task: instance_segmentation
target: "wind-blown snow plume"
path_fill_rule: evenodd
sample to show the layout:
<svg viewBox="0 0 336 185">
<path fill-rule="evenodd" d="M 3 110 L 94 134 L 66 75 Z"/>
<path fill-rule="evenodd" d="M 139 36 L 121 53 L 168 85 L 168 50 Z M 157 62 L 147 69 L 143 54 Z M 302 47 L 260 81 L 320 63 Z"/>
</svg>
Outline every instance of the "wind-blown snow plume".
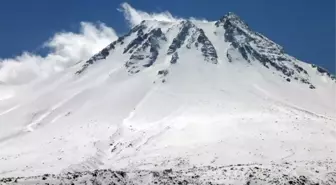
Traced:
<svg viewBox="0 0 336 185">
<path fill-rule="evenodd" d="M 183 20 L 183 18 L 174 17 L 170 12 L 166 11 L 158 13 L 148 13 L 134 8 L 130 5 L 127 3 L 122 3 L 121 5 L 121 9 L 118 10 L 122 12 L 123 12 L 126 20 L 129 22 L 130 27 L 136 26 L 144 20 L 152 20 L 168 22 L 177 22 Z M 188 18 L 193 21 L 209 22 L 205 19 L 201 19 L 192 17 Z"/>
<path fill-rule="evenodd" d="M 121 5 L 121 9 L 118 10 L 122 12 L 123 12 L 126 20 L 128 21 L 131 27 L 132 27 L 142 22 L 140 21 L 147 20 L 153 20 L 169 22 L 176 22 L 183 19 L 175 17 L 168 11 L 157 13 L 149 13 L 139 10 L 134 9 L 132 6 L 127 3 L 122 3 Z"/>
<path fill-rule="evenodd" d="M 27 52 L 23 52 L 23 54 L 14 58 L 8 59 L 0 59 L 0 82 L 14 84 L 23 84 L 31 81 L 39 77 L 45 77 L 56 72 L 61 71 L 70 66 L 78 62 L 89 58 L 117 38 L 117 35 L 113 29 L 102 23 L 98 24 L 95 24 L 87 22 L 82 22 L 80 31 L 79 33 L 67 32 L 56 33 L 49 41 L 43 45 L 52 51 L 44 57 L 42 56 Z M 132 27 L 140 23 L 144 20 L 153 20 L 169 22 L 177 22 L 184 19 L 172 16 L 172 14 L 167 11 L 158 13 L 149 13 L 135 9 L 127 3 L 122 3 L 120 11 L 123 13 L 130 26 Z M 204 19 L 188 18 L 193 21 L 197 21 L 208 22 Z"/>
<path fill-rule="evenodd" d="M 43 45 L 52 51 L 44 57 L 27 52 L 25 52 L 21 55 L 11 59 L 0 59 L 0 82 L 15 84 L 21 84 L 29 82 L 39 77 L 44 77 L 56 72 L 60 71 L 82 60 L 89 58 L 118 37 L 112 28 L 108 27 L 102 23 L 96 24 L 86 22 L 82 22 L 80 31 L 79 33 L 67 32 L 56 33 L 49 41 Z"/>
</svg>

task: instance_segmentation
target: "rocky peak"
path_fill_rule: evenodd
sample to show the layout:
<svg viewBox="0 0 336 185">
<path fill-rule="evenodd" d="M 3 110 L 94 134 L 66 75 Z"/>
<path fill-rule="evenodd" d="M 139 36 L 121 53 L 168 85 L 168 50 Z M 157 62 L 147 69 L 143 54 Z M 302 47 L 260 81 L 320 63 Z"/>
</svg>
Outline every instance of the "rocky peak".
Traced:
<svg viewBox="0 0 336 185">
<path fill-rule="evenodd" d="M 313 67 L 311 68 L 316 68 L 317 72 L 321 73 L 319 74 L 324 74 L 331 78 L 331 79 L 336 80 L 336 79 L 335 75 L 334 75 L 329 72 L 327 72 L 329 71 L 321 67 L 314 64 L 310 65 Z"/>
<path fill-rule="evenodd" d="M 173 54 L 171 59 L 171 63 L 173 64 L 177 62 L 178 56 L 178 51 L 176 51 L 184 45 L 187 49 L 191 49 L 193 46 L 197 49 L 201 49 L 200 50 L 205 59 L 205 61 L 217 64 L 217 57 L 218 59 L 217 53 L 215 48 L 211 42 L 206 35 L 203 29 L 200 28 L 190 21 L 182 21 L 181 24 L 180 31 L 176 37 L 174 39 L 172 43 L 169 47 L 167 54 L 169 55 Z"/>
<path fill-rule="evenodd" d="M 239 16 L 232 12 L 230 12 L 228 13 L 221 18 L 220 20 L 215 23 L 217 27 L 222 26 L 225 24 L 229 24 L 237 26 L 243 29 L 249 29 L 248 25 L 242 20 Z"/>
<path fill-rule="evenodd" d="M 289 82 L 291 81 L 290 79 L 299 81 L 306 84 L 311 85 L 307 71 L 305 70 L 297 64 L 293 57 L 291 57 L 284 52 L 283 48 L 274 42 L 262 35 L 258 33 L 251 30 L 246 23 L 239 18 L 236 14 L 230 12 L 224 16 L 218 21 L 215 23 L 216 27 L 221 28 L 225 30 L 224 35 L 224 40 L 232 45 L 227 51 L 227 57 L 230 62 L 233 62 L 232 58 L 235 56 L 235 52 L 240 54 L 246 61 L 250 62 L 259 62 L 265 67 L 274 69 L 278 71 L 278 75 L 284 78 Z"/>
<path fill-rule="evenodd" d="M 183 20 L 179 22 L 169 23 L 165 23 L 157 21 L 143 21 L 138 25 L 132 28 L 129 32 L 112 43 L 85 62 L 81 69 L 75 73 L 80 74 L 90 66 L 98 61 L 106 59 L 116 47 L 121 47 L 123 55 L 127 55 L 127 60 L 124 64 L 128 72 L 132 74 L 140 72 L 144 68 L 152 66 L 156 61 L 160 52 L 162 52 L 170 57 L 170 63 L 174 64 L 178 63 L 183 49 L 199 52 L 203 55 L 204 61 L 209 62 L 214 64 L 218 64 L 218 56 L 217 52 L 222 48 L 215 48 L 210 39 L 208 38 L 210 31 L 202 25 L 189 20 Z M 221 52 L 225 52 L 228 62 L 238 62 L 237 57 L 249 63 L 260 63 L 264 67 L 273 70 L 272 73 L 277 75 L 289 82 L 293 80 L 312 86 L 309 75 L 305 68 L 293 57 L 286 54 L 281 46 L 259 33 L 253 31 L 249 27 L 239 16 L 230 11 L 215 23 L 216 29 L 214 32 L 217 36 L 218 30 L 223 34 L 225 42 L 230 44 L 226 50 L 221 50 Z M 335 77 L 322 68 L 314 66 L 320 74 L 325 74 L 335 80 Z M 172 29 L 177 29 L 174 35 L 170 35 Z M 167 46 L 169 48 L 163 52 L 161 49 Z M 169 43 L 167 37 L 174 39 Z"/>
<path fill-rule="evenodd" d="M 81 74 L 83 72 L 91 65 L 100 60 L 106 59 L 106 58 L 110 53 L 111 51 L 115 49 L 116 45 L 121 43 L 123 42 L 122 39 L 118 39 L 118 40 L 113 42 L 103 49 L 98 53 L 93 56 L 82 65 L 82 68 L 77 71 L 76 72 L 77 75 Z"/>
<path fill-rule="evenodd" d="M 190 35 L 190 32 L 189 34 L 190 29 L 195 27 L 195 25 L 189 21 L 182 21 L 180 30 L 178 34 L 173 40 L 172 44 L 170 45 L 167 53 L 168 55 L 172 54 L 185 43 L 186 40 L 188 35 Z"/>
<path fill-rule="evenodd" d="M 159 54 L 160 44 L 162 42 L 166 42 L 167 40 L 166 35 L 162 32 L 161 28 L 157 28 L 152 30 L 148 33 L 140 33 L 140 35 L 138 31 L 138 37 L 131 42 L 127 47 L 129 49 L 127 49 L 123 52 L 126 53 L 127 52 L 132 53 L 129 60 L 126 62 L 125 66 L 128 70 L 128 72 L 132 74 L 140 72 L 141 68 L 148 67 L 150 67 L 156 60 Z"/>
<path fill-rule="evenodd" d="M 124 39 L 134 33 L 137 33 L 138 36 L 142 36 L 145 37 L 143 33 L 144 32 L 143 30 L 147 28 L 145 24 L 145 21 L 142 21 L 140 24 L 134 27 L 126 34 L 120 37 L 115 41 L 110 44 L 99 52 L 86 61 L 78 71 L 76 71 L 77 76 L 78 75 L 82 73 L 91 65 L 101 60 L 106 59 L 112 50 L 114 50 L 117 45 L 123 45 L 124 43 Z M 139 39 L 135 41 L 127 46 L 124 51 L 125 52 L 129 50 L 131 46 L 135 45 L 139 43 L 141 39 L 140 38 L 136 38 Z M 142 40 L 144 39 L 143 37 Z"/>
</svg>

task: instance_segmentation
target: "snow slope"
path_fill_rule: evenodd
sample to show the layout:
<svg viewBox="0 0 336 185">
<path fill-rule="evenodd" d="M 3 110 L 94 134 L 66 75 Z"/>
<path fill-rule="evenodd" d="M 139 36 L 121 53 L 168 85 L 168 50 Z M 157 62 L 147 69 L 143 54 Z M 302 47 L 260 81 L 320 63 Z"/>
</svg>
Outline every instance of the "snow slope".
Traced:
<svg viewBox="0 0 336 185">
<path fill-rule="evenodd" d="M 176 22 L 144 21 L 87 61 L 82 62 L 50 77 L 19 86 L 0 84 L 0 177 L 29 176 L 51 173 L 55 174 L 99 169 L 126 170 L 162 170 L 167 168 L 186 169 L 196 166 L 219 166 L 256 163 L 263 164 L 304 161 L 336 161 L 336 117 L 335 78 L 321 67 L 302 62 L 286 54 L 281 47 L 260 34 L 253 31 L 236 15 L 229 13 L 217 22 L 180 21 Z"/>
</svg>

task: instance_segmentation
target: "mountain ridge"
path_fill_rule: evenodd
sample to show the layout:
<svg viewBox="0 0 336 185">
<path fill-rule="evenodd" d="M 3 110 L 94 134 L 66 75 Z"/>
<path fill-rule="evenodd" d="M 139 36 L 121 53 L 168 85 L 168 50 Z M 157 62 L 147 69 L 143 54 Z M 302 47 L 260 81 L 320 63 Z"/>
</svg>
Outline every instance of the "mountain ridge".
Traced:
<svg viewBox="0 0 336 185">
<path fill-rule="evenodd" d="M 225 31 L 224 37 L 226 42 L 230 42 L 234 49 L 238 50 L 245 60 L 251 63 L 251 58 L 260 61 L 267 69 L 271 66 L 277 70 L 282 72 L 286 77 L 293 77 L 293 79 L 309 85 L 312 90 L 316 87 L 309 81 L 307 71 L 294 62 L 296 59 L 285 53 L 283 48 L 274 42 L 259 33 L 252 31 L 248 25 L 237 15 L 230 11 L 219 20 L 213 23 L 218 27 L 223 27 Z M 178 55 L 177 49 L 179 49 L 188 35 L 188 30 L 194 28 L 199 31 L 202 35 L 197 38 L 198 42 L 195 43 L 197 46 L 200 41 L 203 42 L 203 47 L 202 51 L 205 56 L 214 55 L 209 59 L 205 59 L 216 63 L 217 58 L 216 49 L 213 47 L 211 42 L 204 33 L 203 29 L 199 28 L 189 20 L 180 20 L 179 23 L 182 27 L 180 31 L 169 47 L 167 53 L 168 55 L 173 54 L 171 61 L 175 62 Z M 137 45 L 141 44 L 141 40 L 145 40 L 150 33 L 142 35 L 143 31 L 146 27 L 146 19 L 138 25 L 131 29 L 130 32 L 121 37 L 116 41 L 113 42 L 95 56 L 88 60 L 83 66 L 84 69 L 88 64 L 92 64 L 92 61 L 100 60 L 106 58 L 95 58 L 101 55 L 106 57 L 108 55 L 108 51 L 115 48 L 113 46 L 119 42 L 123 42 L 124 38 L 129 36 L 136 31 L 139 36 L 129 44 Z M 320 74 L 325 74 L 333 80 L 336 81 L 336 77 L 326 70 L 314 64 L 310 65 L 317 70 Z M 234 33 L 238 37 L 244 36 L 246 38 L 240 40 L 235 38 Z M 230 62 L 231 58 L 228 48 L 227 56 Z M 288 63 L 292 63 L 290 68 L 285 65 L 284 62 Z M 208 48 L 204 47 L 204 42 L 209 44 Z M 129 51 L 126 47 L 124 53 L 125 54 L 126 50 L 132 54 L 133 50 Z M 75 73 L 78 74 L 82 72 L 81 69 Z M 190 48 L 190 43 L 186 46 Z M 248 42 L 254 42 L 253 45 Z M 151 63 L 155 62 L 154 58 Z M 190 39 L 196 40 L 194 37 Z M 151 67 L 150 63 L 147 67 Z M 255 44 L 256 48 L 253 48 Z M 141 70 L 135 70 L 138 72 Z M 213 22 L 208 23 L 212 24 Z"/>
</svg>

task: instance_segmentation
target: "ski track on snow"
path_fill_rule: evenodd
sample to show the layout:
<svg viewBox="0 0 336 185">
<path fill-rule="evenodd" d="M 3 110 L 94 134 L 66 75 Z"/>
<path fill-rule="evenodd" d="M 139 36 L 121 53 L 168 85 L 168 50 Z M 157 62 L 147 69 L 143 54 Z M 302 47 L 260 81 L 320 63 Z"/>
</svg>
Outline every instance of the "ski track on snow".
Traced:
<svg viewBox="0 0 336 185">
<path fill-rule="evenodd" d="M 68 98 L 56 104 L 48 111 L 40 116 L 35 120 L 30 123 L 30 124 L 26 126 L 26 130 L 29 132 L 33 132 L 38 125 L 42 123 L 41 122 L 54 112 L 57 108 L 58 109 L 64 105 L 76 96 L 82 92 L 83 91 L 81 91 L 74 94 Z M 54 120 L 50 121 L 52 122 L 56 121 L 54 117 Z"/>
<path fill-rule="evenodd" d="M 258 86 L 259 85 L 254 84 L 254 87 L 261 92 L 266 96 L 268 101 L 271 101 L 283 107 L 287 108 L 304 113 L 304 114 L 317 118 L 327 119 L 328 120 L 335 121 L 335 118 L 330 117 L 318 114 L 308 110 L 301 108 L 297 106 L 295 106 L 289 103 L 278 99 L 271 95 L 265 90 Z"/>
<path fill-rule="evenodd" d="M 0 116 L 4 115 L 20 107 L 22 105 L 17 105 L 15 106 L 0 113 Z"/>
</svg>

